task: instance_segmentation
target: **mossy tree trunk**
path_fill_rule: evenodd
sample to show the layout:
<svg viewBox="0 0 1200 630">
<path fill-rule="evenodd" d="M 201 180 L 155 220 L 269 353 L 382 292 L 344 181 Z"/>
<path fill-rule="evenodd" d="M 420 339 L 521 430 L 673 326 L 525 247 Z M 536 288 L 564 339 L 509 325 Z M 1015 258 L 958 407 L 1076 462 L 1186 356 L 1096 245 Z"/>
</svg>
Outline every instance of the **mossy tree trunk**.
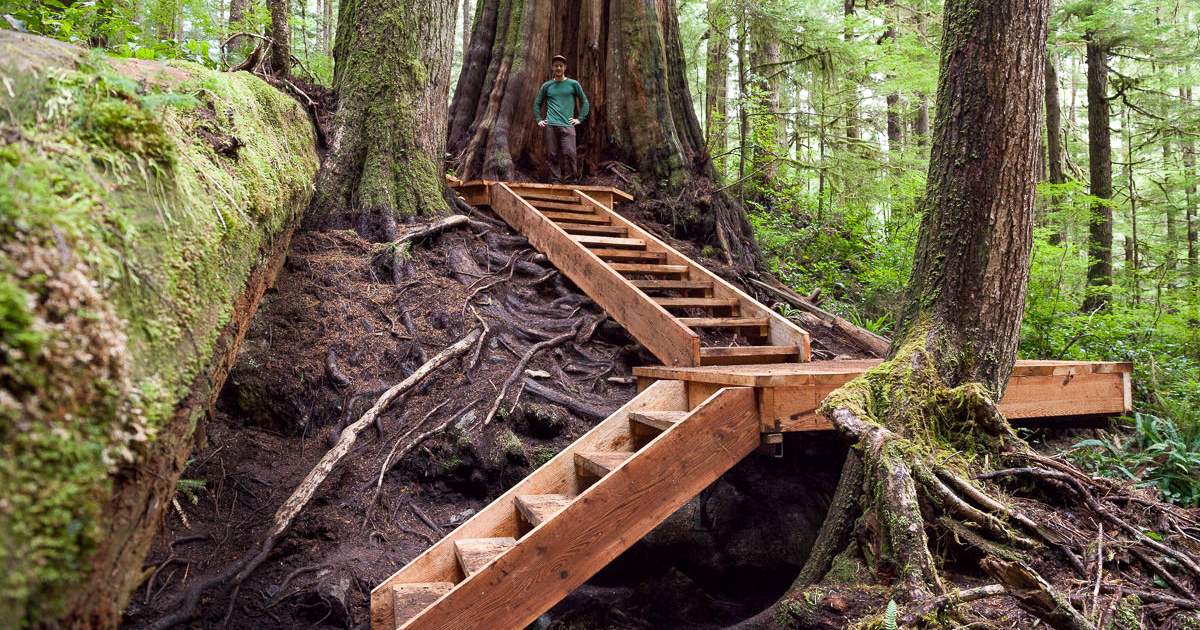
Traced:
<svg viewBox="0 0 1200 630">
<path fill-rule="evenodd" d="M 290 72 L 291 59 L 290 44 L 290 28 L 289 21 L 291 10 L 291 0 L 267 0 L 267 6 L 270 18 L 268 29 L 268 35 L 272 41 L 271 50 L 269 56 L 269 65 L 271 74 L 278 78 L 287 78 Z"/>
<path fill-rule="evenodd" d="M 455 0 L 345 0 L 340 3 L 334 50 L 335 67 L 334 86 L 339 98 L 330 147 L 322 165 L 312 209 L 306 219 L 307 227 L 354 227 L 367 239 L 394 240 L 398 220 L 447 210 L 442 169 L 456 10 Z"/>
<path fill-rule="evenodd" d="M 674 0 L 479 0 L 473 30 L 451 109 L 447 148 L 460 178 L 513 180 L 518 170 L 537 171 L 545 161 L 542 133 L 535 123 L 533 104 L 541 84 L 550 78 L 550 58 L 557 53 L 567 57 L 568 76 L 580 82 L 591 104 L 591 112 L 578 132 L 580 162 L 585 173 L 599 173 L 601 163 L 614 160 L 636 169 L 651 188 L 676 195 L 687 186 L 716 182 L 719 178 L 705 150 L 705 134 L 695 114 L 687 82 Z M 732 258 L 751 265 L 757 260 L 757 246 L 741 208 L 720 192 L 705 194 L 692 236 L 715 241 Z"/>
</svg>

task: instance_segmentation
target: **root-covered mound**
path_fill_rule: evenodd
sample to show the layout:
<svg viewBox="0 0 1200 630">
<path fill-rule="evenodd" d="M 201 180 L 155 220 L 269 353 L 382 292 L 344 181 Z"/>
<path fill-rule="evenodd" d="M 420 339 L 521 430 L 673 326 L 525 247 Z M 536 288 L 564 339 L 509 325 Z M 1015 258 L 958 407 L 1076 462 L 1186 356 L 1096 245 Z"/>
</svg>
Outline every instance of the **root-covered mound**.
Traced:
<svg viewBox="0 0 1200 630">
<path fill-rule="evenodd" d="M 981 385 L 946 388 L 925 347 L 918 343 L 904 347 L 895 358 L 831 395 L 821 410 L 854 446 L 813 553 L 786 598 L 745 627 L 841 628 L 866 614 L 865 627 L 979 628 L 1048 626 L 1059 629 L 1196 627 L 1200 605 L 1200 535 L 1196 512 L 1176 508 L 1118 483 L 1089 477 L 1067 463 L 1035 452 L 1013 432 Z"/>
</svg>

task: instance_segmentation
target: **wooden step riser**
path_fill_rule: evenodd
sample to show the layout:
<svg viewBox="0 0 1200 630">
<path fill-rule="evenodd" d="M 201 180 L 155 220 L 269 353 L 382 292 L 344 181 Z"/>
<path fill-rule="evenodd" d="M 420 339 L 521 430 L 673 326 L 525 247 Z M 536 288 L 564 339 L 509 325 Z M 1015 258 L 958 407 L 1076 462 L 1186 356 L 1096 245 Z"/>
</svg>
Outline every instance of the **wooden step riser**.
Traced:
<svg viewBox="0 0 1200 630">
<path fill-rule="evenodd" d="M 608 262 L 652 264 L 659 264 L 665 260 L 665 254 L 658 252 L 650 252 L 630 250 L 623 250 L 603 248 L 594 248 L 590 250 L 602 260 Z"/>
<path fill-rule="evenodd" d="M 525 627 L 610 562 L 757 447 L 760 441 L 755 392 L 752 388 L 724 388 L 699 406 L 685 422 L 648 443 L 637 455 L 593 485 L 552 520 L 529 533 L 521 542 L 465 581 L 402 628 L 406 630 L 451 630 Z"/>
<path fill-rule="evenodd" d="M 569 234 L 576 235 L 590 235 L 620 237 L 624 237 L 628 232 L 626 228 L 601 225 L 575 224 L 567 222 L 562 222 L 558 225 Z"/>
<path fill-rule="evenodd" d="M 595 214 L 578 214 L 546 211 L 540 214 L 553 221 L 599 225 L 610 225 L 610 220 L 608 217 Z"/>
<path fill-rule="evenodd" d="M 449 582 L 458 583 L 465 578 L 455 554 L 454 541 L 465 539 L 511 536 L 519 539 L 529 527 L 518 515 L 516 496 L 527 495 L 560 494 L 575 496 L 584 490 L 591 480 L 580 480 L 575 471 L 574 453 L 581 451 L 630 450 L 637 440 L 630 427 L 629 412 L 643 410 L 687 411 L 688 407 L 687 390 L 681 381 L 664 380 L 652 384 L 616 412 L 548 462 L 375 588 L 371 594 L 371 630 L 392 630 L 394 615 L 392 586 L 396 584 Z"/>
</svg>

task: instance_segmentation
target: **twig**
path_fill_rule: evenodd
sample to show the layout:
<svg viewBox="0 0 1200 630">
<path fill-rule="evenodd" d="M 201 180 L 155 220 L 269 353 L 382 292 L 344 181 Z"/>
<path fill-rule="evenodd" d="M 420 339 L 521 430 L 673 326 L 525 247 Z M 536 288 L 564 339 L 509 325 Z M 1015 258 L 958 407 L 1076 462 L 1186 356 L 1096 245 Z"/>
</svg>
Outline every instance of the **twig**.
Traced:
<svg viewBox="0 0 1200 630">
<path fill-rule="evenodd" d="M 414 504 L 410 504 L 409 507 L 418 518 L 440 536 L 442 534 L 442 530 L 440 526 L 436 524 L 433 520 L 418 507 Z"/>
<path fill-rule="evenodd" d="M 1099 603 L 1100 589 L 1103 577 L 1104 567 L 1104 559 L 1103 548 L 1104 530 L 1103 523 L 1099 523 L 1098 528 L 1097 541 L 1096 572 L 1091 605 L 1093 616 L 1098 623 L 1100 619 Z"/>
</svg>

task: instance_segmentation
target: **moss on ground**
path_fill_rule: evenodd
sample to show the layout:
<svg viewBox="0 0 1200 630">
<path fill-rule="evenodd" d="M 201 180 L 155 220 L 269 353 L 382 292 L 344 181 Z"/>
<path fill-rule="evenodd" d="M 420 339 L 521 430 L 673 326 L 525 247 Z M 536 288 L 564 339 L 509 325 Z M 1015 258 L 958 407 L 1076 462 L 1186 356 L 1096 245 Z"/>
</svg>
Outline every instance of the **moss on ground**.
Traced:
<svg viewBox="0 0 1200 630">
<path fill-rule="evenodd" d="M 304 111 L 291 100 L 247 73 L 221 74 L 182 62 L 170 65 L 114 59 L 30 36 L 0 31 L 0 279 L 0 568 L 0 618 L 45 626 L 62 610 L 64 592 L 85 578 L 84 568 L 109 526 L 98 521 L 118 471 L 136 469 L 150 454 L 154 437 L 210 363 L 215 344 L 267 243 L 293 225 L 310 198 L 316 166 L 313 132 Z M 210 139 L 234 137 L 243 145 L 234 152 L 217 153 Z"/>
</svg>

